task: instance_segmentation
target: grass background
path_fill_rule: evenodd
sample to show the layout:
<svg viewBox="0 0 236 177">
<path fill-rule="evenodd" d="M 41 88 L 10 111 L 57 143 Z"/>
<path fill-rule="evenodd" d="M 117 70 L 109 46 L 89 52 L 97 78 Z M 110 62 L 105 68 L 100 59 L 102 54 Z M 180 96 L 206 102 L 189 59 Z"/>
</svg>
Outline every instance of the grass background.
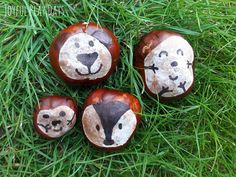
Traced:
<svg viewBox="0 0 236 177">
<path fill-rule="evenodd" d="M 236 49 L 236 2 L 232 0 L 203 0 L 199 1 L 185 0 L 114 1 L 90 0 L 53 1 L 1 0 L 0 5 L 0 122 L 0 176 L 160 176 L 236 176 L 236 67 L 235 63 Z M 33 107 L 40 97 L 55 94 L 72 96 L 80 107 L 90 91 L 102 87 L 118 89 L 130 92 L 139 98 L 143 106 L 142 123 L 134 137 L 127 147 L 121 151 L 113 153 L 105 153 L 97 150 L 90 146 L 83 135 L 80 126 L 80 120 L 72 131 L 59 139 L 51 141 L 47 141 L 38 137 L 32 126 L 32 117 Z M 58 78 L 50 65 L 48 54 L 50 43 L 60 30 L 72 23 L 92 21 L 108 27 L 117 37 L 121 46 L 120 62 L 114 74 L 104 83 L 90 87 L 70 87 Z M 194 48 L 196 65 L 195 75 L 196 79 L 194 88 L 190 95 L 183 99 L 169 104 L 160 103 L 157 99 L 150 98 L 143 90 L 143 85 L 139 75 L 133 67 L 133 49 L 142 35 L 154 29 L 167 29 L 176 31 L 184 35 Z M 22 7 L 26 10 L 26 14 L 8 14 L 8 6 L 17 7 Z M 49 9 L 48 13 L 38 14 L 41 8 Z"/>
</svg>

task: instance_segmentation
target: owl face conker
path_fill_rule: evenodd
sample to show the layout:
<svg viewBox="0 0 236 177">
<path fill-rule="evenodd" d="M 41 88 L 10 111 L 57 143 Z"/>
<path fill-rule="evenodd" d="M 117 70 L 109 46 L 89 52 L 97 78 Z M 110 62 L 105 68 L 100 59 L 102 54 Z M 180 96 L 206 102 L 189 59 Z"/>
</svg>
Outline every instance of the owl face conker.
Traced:
<svg viewBox="0 0 236 177">
<path fill-rule="evenodd" d="M 72 98 L 68 97 L 58 96 L 47 96 L 49 97 L 44 97 L 40 99 L 39 103 L 35 108 L 34 115 L 34 119 L 33 121 L 35 129 L 39 135 L 47 139 L 51 139 L 60 137 L 62 136 L 71 129 L 73 128 L 76 122 L 78 110 L 77 111 L 77 106 L 75 102 Z"/>
<path fill-rule="evenodd" d="M 109 151 L 119 149 L 128 143 L 130 139 L 135 131 L 141 120 L 141 116 L 139 115 L 141 112 L 141 107 L 139 102 L 137 98 L 132 95 L 128 93 L 123 92 L 114 90 L 102 89 L 97 89 L 88 96 L 84 105 L 84 108 L 82 116 L 82 122 L 83 128 L 85 135 L 90 142 L 97 147 L 101 149 Z"/>
<path fill-rule="evenodd" d="M 161 100 L 167 101 L 183 97 L 189 93 L 192 87 L 194 80 L 194 55 L 193 50 L 189 43 L 179 34 L 174 32 L 168 31 L 153 31 L 143 36 L 136 48 L 134 56 L 135 65 L 139 70 L 145 82 L 146 90 L 153 96 L 159 95 Z"/>
<path fill-rule="evenodd" d="M 120 50 L 119 45 L 116 38 L 113 33 L 106 28 L 98 25 L 94 23 L 78 23 L 67 28 L 61 31 L 55 39 L 50 48 L 50 60 L 53 67 L 58 75 L 65 81 L 71 84 L 94 84 L 102 81 L 108 78 L 108 77 L 116 67 L 118 61 Z"/>
</svg>

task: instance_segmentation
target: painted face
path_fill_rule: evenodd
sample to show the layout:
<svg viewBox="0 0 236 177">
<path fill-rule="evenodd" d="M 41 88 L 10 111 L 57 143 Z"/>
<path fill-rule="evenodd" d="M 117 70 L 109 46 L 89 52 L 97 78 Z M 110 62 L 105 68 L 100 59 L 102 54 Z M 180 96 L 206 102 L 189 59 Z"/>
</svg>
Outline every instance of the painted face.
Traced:
<svg viewBox="0 0 236 177">
<path fill-rule="evenodd" d="M 60 67 L 67 77 L 77 80 L 81 80 L 86 79 L 93 80 L 104 77 L 109 71 L 111 67 L 112 63 L 112 57 L 109 51 L 105 45 L 96 38 L 92 36 L 85 33 L 79 33 L 74 35 L 73 35 L 68 38 L 63 45 L 60 50 L 59 57 L 59 63 Z"/>
<path fill-rule="evenodd" d="M 146 82 L 147 86 L 152 93 L 157 94 L 163 97 L 172 97 L 180 95 L 186 92 L 190 88 L 193 83 L 194 77 L 193 72 L 193 68 L 192 66 L 194 58 L 193 49 L 185 39 L 179 36 L 171 36 L 163 41 L 152 50 L 146 57 L 144 61 L 145 77 Z"/>
<path fill-rule="evenodd" d="M 40 110 L 38 113 L 36 123 L 41 132 L 47 136 L 52 138 L 56 138 L 61 136 L 63 135 L 73 127 L 76 121 L 76 115 L 74 111 L 69 107 L 64 105 L 60 105 L 62 106 L 55 107 L 54 109 L 48 109 Z"/>
<path fill-rule="evenodd" d="M 83 113 L 82 120 L 83 127 L 86 137 L 94 144 L 99 147 L 105 147 L 105 148 L 122 146 L 128 142 L 136 128 L 137 124 L 137 120 L 135 115 L 128 105 L 122 102 L 118 101 L 112 101 L 110 102 L 103 102 L 92 105 L 87 106 Z"/>
</svg>

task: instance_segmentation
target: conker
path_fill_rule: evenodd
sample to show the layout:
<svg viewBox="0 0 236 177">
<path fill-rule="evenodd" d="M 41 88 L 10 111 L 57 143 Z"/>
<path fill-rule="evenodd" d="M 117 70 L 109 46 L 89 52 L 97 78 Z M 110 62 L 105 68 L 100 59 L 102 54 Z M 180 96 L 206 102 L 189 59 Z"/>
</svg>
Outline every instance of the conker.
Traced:
<svg viewBox="0 0 236 177">
<path fill-rule="evenodd" d="M 106 28 L 99 25 L 91 22 L 92 23 L 78 23 L 70 26 L 62 30 L 56 37 L 50 47 L 50 53 L 49 51 L 50 61 L 52 66 L 60 78 L 66 82 L 70 84 L 77 85 L 89 85 L 98 83 L 103 81 L 107 79 L 111 74 L 114 70 L 117 65 L 119 57 L 120 52 L 120 48 L 118 42 L 116 38 L 112 32 Z"/>
<path fill-rule="evenodd" d="M 108 151 L 118 150 L 119 149 L 126 145 L 131 138 L 138 126 L 141 120 L 141 106 L 137 98 L 131 94 L 115 90 L 103 89 L 97 89 L 90 94 L 87 98 L 84 105 L 82 117 L 82 124 L 85 135 L 91 144 L 103 150 Z"/>
<path fill-rule="evenodd" d="M 155 98 L 158 94 L 161 101 L 170 101 L 181 98 L 185 96 L 191 91 L 194 80 L 194 53 L 192 48 L 188 42 L 179 34 L 175 32 L 169 31 L 160 30 L 156 30 L 149 33 L 142 37 L 135 49 L 134 56 L 134 64 L 139 71 L 144 81 L 147 92 Z"/>
<path fill-rule="evenodd" d="M 34 127 L 37 133 L 44 138 L 48 139 L 52 139 L 57 138 L 62 136 L 71 129 L 73 128 L 76 122 L 78 111 L 76 102 L 71 98 L 66 96 L 48 96 L 40 99 L 38 105 L 36 105 L 33 116 L 33 121 Z"/>
</svg>

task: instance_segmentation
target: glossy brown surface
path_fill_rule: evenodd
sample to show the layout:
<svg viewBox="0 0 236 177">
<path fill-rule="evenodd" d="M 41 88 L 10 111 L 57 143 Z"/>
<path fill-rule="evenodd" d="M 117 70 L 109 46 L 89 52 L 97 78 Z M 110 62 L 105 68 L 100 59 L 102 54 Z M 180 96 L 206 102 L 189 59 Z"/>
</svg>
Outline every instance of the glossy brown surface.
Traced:
<svg viewBox="0 0 236 177">
<path fill-rule="evenodd" d="M 34 112 L 33 115 L 33 124 L 36 131 L 40 136 L 46 139 L 53 139 L 62 136 L 68 131 L 75 125 L 78 114 L 78 110 L 76 102 L 71 98 L 66 96 L 46 96 L 48 97 L 44 97 L 39 100 L 39 104 L 35 106 Z M 61 128 L 60 132 L 54 132 L 57 134 L 54 134 L 53 129 L 56 129 L 57 127 Z M 45 129 L 45 128 L 47 124 L 48 130 Z M 40 118 L 39 114 L 43 114 Z M 40 123 L 39 122 L 39 118 L 40 120 L 41 118 Z M 43 116 L 45 120 L 42 118 Z"/>
<path fill-rule="evenodd" d="M 121 148 L 126 145 L 133 135 L 141 121 L 141 105 L 136 97 L 128 93 L 115 90 L 103 89 L 97 89 L 90 94 L 87 98 L 84 104 L 83 109 L 82 123 L 85 134 L 91 144 L 100 149 L 107 151 L 119 150 Z M 121 146 L 118 142 L 115 146 L 116 140 L 113 141 L 111 137 L 113 137 L 115 129 L 115 124 L 122 130 L 116 130 L 116 136 L 123 136 L 127 129 L 132 129 L 132 131 L 129 131 L 129 135 L 127 135 L 128 139 Z M 101 138 L 98 136 L 105 136 L 104 139 L 99 140 L 98 139 L 99 143 L 97 144 L 91 140 L 93 138 L 87 137 L 91 135 L 85 132 L 87 128 L 96 127 L 100 134 L 94 138 Z M 96 110 L 96 115 L 88 114 L 91 118 L 90 124 L 86 123 L 85 118 L 86 120 L 85 110 L 92 105 Z M 107 117 L 106 117 L 109 112 L 111 116 L 109 118 L 118 116 L 117 120 L 110 128 L 110 121 L 107 121 Z M 113 130 L 110 136 L 110 141 L 115 144 L 106 144 L 107 135 L 106 133 L 109 128 Z M 118 124 L 121 119 L 123 119 L 119 117 L 123 115 L 123 112 L 129 113 L 127 119 L 123 121 L 123 130 L 122 125 Z M 96 126 L 95 123 L 96 122 L 95 118 L 98 114 L 100 117 L 98 121 L 105 119 L 105 123 Z M 101 133 L 101 129 L 104 129 L 105 135 Z M 125 127 L 126 123 L 132 126 L 130 127 Z M 123 107 L 126 107 L 124 111 L 122 112 Z M 133 126 L 135 126 L 133 130 L 131 127 Z M 134 122 L 136 123 L 130 123 L 130 121 Z M 104 142 L 104 146 L 101 142 Z M 99 106 L 101 107 L 99 111 Z M 103 118 L 100 116 L 102 114 Z M 97 145 L 100 143 L 102 145 Z M 93 132 L 95 131 L 97 130 L 93 130 Z M 120 138 L 121 139 L 124 137 Z"/>
<path fill-rule="evenodd" d="M 139 72 L 143 79 L 145 86 L 146 91 L 153 97 L 156 98 L 159 96 L 160 101 L 167 102 L 179 99 L 184 97 L 189 94 L 189 93 L 192 89 L 193 83 L 187 91 L 180 95 L 172 97 L 163 97 L 159 94 L 160 95 L 157 95 L 151 92 L 147 85 L 145 78 L 145 72 L 144 65 L 144 61 L 147 56 L 154 48 L 160 44 L 165 40 L 173 36 L 178 36 L 182 38 L 184 37 L 177 33 L 172 31 L 162 30 L 154 30 L 156 31 L 152 31 L 142 37 L 139 42 L 135 48 L 134 53 L 134 65 Z M 194 70 L 194 64 L 193 62 L 192 66 L 193 72 Z"/>
<path fill-rule="evenodd" d="M 50 51 L 49 53 L 51 64 L 54 69 L 60 78 L 64 80 L 66 82 L 70 84 L 77 85 L 89 85 L 98 83 L 103 81 L 107 79 L 111 74 L 114 70 L 117 65 L 119 59 L 120 49 L 117 39 L 111 31 L 104 27 L 102 27 L 96 24 L 91 22 L 92 23 L 78 23 L 70 26 L 60 32 L 56 37 L 50 47 Z M 95 80 L 84 79 L 82 80 L 78 80 L 70 78 L 64 73 L 60 67 L 59 62 L 59 53 L 60 51 L 62 46 L 69 37 L 79 33 L 85 33 L 89 35 L 96 34 L 92 36 L 97 39 L 107 47 L 112 57 L 112 62 L 111 67 L 109 71 L 104 77 L 95 79 Z"/>
</svg>

